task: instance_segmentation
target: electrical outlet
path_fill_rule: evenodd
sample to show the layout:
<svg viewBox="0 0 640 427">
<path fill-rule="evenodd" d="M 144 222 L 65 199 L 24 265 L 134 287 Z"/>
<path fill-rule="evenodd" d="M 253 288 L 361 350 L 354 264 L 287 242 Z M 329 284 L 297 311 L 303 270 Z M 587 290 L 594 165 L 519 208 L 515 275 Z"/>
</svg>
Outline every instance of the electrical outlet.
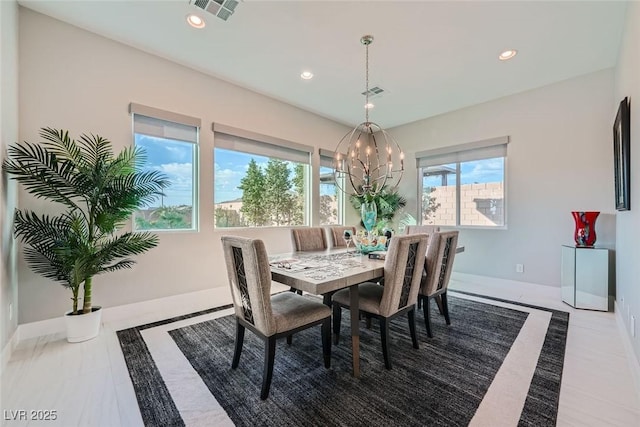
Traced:
<svg viewBox="0 0 640 427">
<path fill-rule="evenodd" d="M 522 264 L 516 264 L 516 272 L 519 273 L 524 273 L 524 265 Z"/>
<path fill-rule="evenodd" d="M 10 303 L 8 308 L 9 316 L 9 320 L 12 320 L 13 315 L 12 310 L 13 312 L 12 307 L 12 303 Z"/>
<path fill-rule="evenodd" d="M 630 321 L 630 333 L 632 337 L 635 337 L 635 317 L 632 315 L 631 314 Z"/>
</svg>

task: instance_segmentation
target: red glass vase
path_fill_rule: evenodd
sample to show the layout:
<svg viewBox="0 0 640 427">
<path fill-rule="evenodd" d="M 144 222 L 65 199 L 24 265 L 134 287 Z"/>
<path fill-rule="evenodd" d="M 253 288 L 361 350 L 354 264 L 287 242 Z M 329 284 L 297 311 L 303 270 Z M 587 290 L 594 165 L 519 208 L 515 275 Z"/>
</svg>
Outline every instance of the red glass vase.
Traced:
<svg viewBox="0 0 640 427">
<path fill-rule="evenodd" d="M 593 247 L 596 241 L 596 234 L 595 223 L 600 212 L 591 211 L 587 212 L 580 212 L 574 211 L 572 213 L 575 223 L 574 239 L 577 247 Z"/>
</svg>

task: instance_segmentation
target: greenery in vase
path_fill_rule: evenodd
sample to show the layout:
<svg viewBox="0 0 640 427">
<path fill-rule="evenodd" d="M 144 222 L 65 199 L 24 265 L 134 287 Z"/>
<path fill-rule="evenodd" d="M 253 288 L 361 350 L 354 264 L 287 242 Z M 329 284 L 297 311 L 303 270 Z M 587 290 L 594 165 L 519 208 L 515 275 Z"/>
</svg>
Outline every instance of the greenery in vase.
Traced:
<svg viewBox="0 0 640 427">
<path fill-rule="evenodd" d="M 352 194 L 350 197 L 350 202 L 359 214 L 360 212 L 362 204 L 366 201 L 371 202 L 371 201 L 375 202 L 377 210 L 377 221 L 373 229 L 377 234 L 381 234 L 383 229 L 389 225 L 393 221 L 394 217 L 398 211 L 406 206 L 407 200 L 399 194 L 397 190 L 389 190 L 385 187 L 377 194 L 372 196 L 371 194 L 359 195 Z"/>
<path fill-rule="evenodd" d="M 60 283 L 72 291 L 73 313 L 78 314 L 79 290 L 83 289 L 82 313 L 92 312 L 92 280 L 95 275 L 132 267 L 135 262 L 129 257 L 143 253 L 159 244 L 157 236 L 149 232 L 118 232 L 135 210 L 156 200 L 169 184 L 167 177 L 159 171 L 141 171 L 146 159 L 141 149 L 126 148 L 115 156 L 111 141 L 100 136 L 82 134 L 78 142 L 70 138 L 67 131 L 43 127 L 39 134 L 45 141 L 38 144 L 24 142 L 11 145 L 8 150 L 8 157 L 3 163 L 3 170 L 23 185 L 27 192 L 38 198 L 49 200 L 62 206 L 64 211 L 59 215 L 39 214 L 29 210 L 16 210 L 14 223 L 16 236 L 25 244 L 24 252 L 26 261 L 35 272 Z"/>
</svg>

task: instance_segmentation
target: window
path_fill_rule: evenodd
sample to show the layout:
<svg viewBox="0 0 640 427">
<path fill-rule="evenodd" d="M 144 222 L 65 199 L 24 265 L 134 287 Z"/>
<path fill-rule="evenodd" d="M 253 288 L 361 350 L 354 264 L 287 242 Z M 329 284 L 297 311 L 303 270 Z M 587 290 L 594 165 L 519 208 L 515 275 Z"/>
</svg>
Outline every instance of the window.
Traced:
<svg viewBox="0 0 640 427">
<path fill-rule="evenodd" d="M 320 149 L 319 202 L 319 225 L 338 225 L 344 223 L 344 200 L 343 193 L 339 188 L 335 180 L 333 163 L 333 153 Z"/>
<path fill-rule="evenodd" d="M 425 151 L 416 153 L 421 200 L 419 217 L 422 224 L 432 224 L 444 226 L 467 226 L 502 227 L 506 225 L 505 204 L 505 165 L 508 137 L 502 137 L 457 146 Z"/>
<path fill-rule="evenodd" d="M 313 148 L 221 125 L 214 124 L 214 204 L 215 228 L 241 227 L 288 226 L 309 224 L 308 199 L 310 155 Z"/>
<path fill-rule="evenodd" d="M 155 202 L 137 211 L 134 215 L 134 230 L 197 230 L 197 161 L 200 120 L 132 103 L 130 107 L 133 117 L 134 142 L 136 147 L 142 147 L 146 153 L 146 161 L 143 168 L 160 171 L 167 175 L 171 184 Z"/>
</svg>

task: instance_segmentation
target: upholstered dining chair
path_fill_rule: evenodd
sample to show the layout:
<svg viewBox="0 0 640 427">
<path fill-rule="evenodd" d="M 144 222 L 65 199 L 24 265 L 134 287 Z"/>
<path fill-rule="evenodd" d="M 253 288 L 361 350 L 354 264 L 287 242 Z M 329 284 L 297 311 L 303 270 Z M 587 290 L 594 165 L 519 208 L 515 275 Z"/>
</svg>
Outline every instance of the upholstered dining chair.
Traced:
<svg viewBox="0 0 640 427">
<path fill-rule="evenodd" d="M 353 237 L 356 233 L 356 228 L 353 226 L 332 226 L 328 228 L 331 239 L 332 248 L 338 248 L 347 247 L 343 237 L 345 231 L 350 231 Z"/>
<path fill-rule="evenodd" d="M 456 252 L 459 231 L 446 231 L 444 232 L 437 232 L 432 235 L 427 251 L 426 257 L 425 268 L 422 277 L 419 296 L 422 305 L 428 337 L 432 338 L 432 331 L 430 317 L 430 300 L 435 299 L 442 314 L 444 315 L 446 324 L 451 325 L 447 301 L 447 293 L 448 285 Z"/>
<path fill-rule="evenodd" d="M 321 227 L 307 227 L 305 228 L 295 228 L 291 229 L 291 235 L 293 250 L 296 251 L 315 251 L 326 250 L 328 246 L 324 229 Z"/>
<path fill-rule="evenodd" d="M 391 369 L 389 338 L 389 322 L 394 318 L 404 314 L 408 316 L 410 333 L 414 348 L 419 348 L 415 327 L 415 305 L 417 300 L 424 261 L 425 254 L 427 250 L 428 238 L 426 234 L 396 236 L 391 241 L 385 259 L 384 270 L 385 286 L 376 283 L 366 282 L 358 285 L 359 305 L 360 313 L 379 319 L 382 348 L 385 367 Z M 349 289 L 344 289 L 334 293 L 333 298 L 334 338 L 337 344 L 339 338 L 342 308 L 349 307 L 350 300 Z"/>
<path fill-rule="evenodd" d="M 305 228 L 295 228 L 291 229 L 291 236 L 293 251 L 297 252 L 302 251 L 304 252 L 309 251 L 318 251 L 327 249 L 327 241 L 325 232 L 322 227 L 309 227 Z M 292 287 L 290 292 L 296 292 L 301 295 L 303 292 Z"/>
<path fill-rule="evenodd" d="M 405 228 L 405 234 L 415 234 L 419 233 L 424 234 L 428 234 L 430 239 L 436 231 L 437 232 L 440 231 L 440 227 L 436 225 L 407 225 Z M 417 306 L 419 310 L 422 306 L 422 301 L 419 297 Z M 440 303 L 437 307 L 441 307 Z"/>
<path fill-rule="evenodd" d="M 263 240 L 232 236 L 221 236 L 229 282 L 235 310 L 236 326 L 235 348 L 232 363 L 232 370 L 238 367 L 243 345 L 245 329 L 249 329 L 265 342 L 263 378 L 260 398 L 264 400 L 268 397 L 272 378 L 277 339 L 308 328 L 321 324 L 323 354 L 325 367 L 330 368 L 331 342 L 331 309 L 325 305 L 308 297 L 289 292 L 284 292 L 271 296 L 271 276 L 269 262 Z"/>
</svg>

